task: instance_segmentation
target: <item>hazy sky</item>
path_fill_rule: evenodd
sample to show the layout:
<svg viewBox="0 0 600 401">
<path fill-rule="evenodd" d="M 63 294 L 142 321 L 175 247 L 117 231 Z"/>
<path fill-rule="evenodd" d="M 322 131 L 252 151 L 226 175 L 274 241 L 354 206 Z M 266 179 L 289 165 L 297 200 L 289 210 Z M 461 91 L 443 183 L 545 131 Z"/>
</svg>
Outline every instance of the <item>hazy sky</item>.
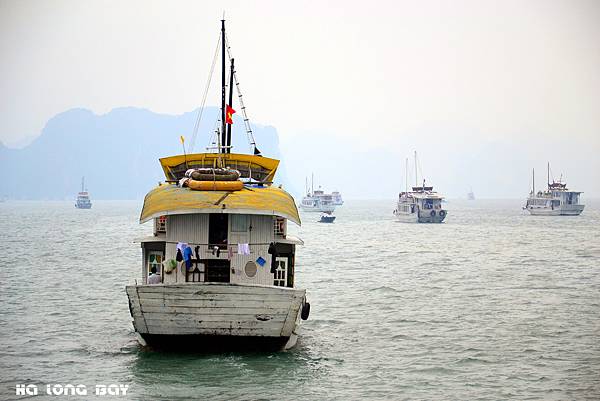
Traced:
<svg viewBox="0 0 600 401">
<path fill-rule="evenodd" d="M 462 197 L 470 185 L 484 196 L 518 196 L 529 188 L 530 168 L 542 170 L 549 159 L 557 172 L 564 172 L 570 184 L 592 196 L 600 196 L 600 1 L 324 1 L 306 2 L 266 1 L 40 1 L 0 0 L 0 142 L 16 146 L 36 136 L 50 117 L 72 107 L 86 107 L 99 114 L 121 106 L 137 106 L 163 113 L 181 114 L 199 106 L 218 37 L 221 16 L 225 10 L 229 37 L 250 119 L 255 122 L 277 127 L 293 178 L 303 185 L 307 160 L 312 161 L 324 185 L 343 187 L 352 196 L 361 198 L 344 166 L 356 164 L 356 155 L 382 158 L 382 168 L 397 167 L 401 182 L 386 185 L 379 196 L 387 196 L 403 186 L 404 158 L 419 150 L 424 172 L 442 192 Z M 218 88 L 213 86 L 208 104 L 219 104 Z"/>
</svg>

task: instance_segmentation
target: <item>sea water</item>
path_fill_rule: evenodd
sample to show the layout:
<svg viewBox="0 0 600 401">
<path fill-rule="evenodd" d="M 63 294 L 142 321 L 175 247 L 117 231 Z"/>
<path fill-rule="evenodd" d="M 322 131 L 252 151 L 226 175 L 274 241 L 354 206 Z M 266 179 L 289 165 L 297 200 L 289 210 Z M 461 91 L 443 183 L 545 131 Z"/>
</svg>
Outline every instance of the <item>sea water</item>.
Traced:
<svg viewBox="0 0 600 401">
<path fill-rule="evenodd" d="M 147 351 L 136 345 L 124 287 L 141 278 L 141 249 L 134 239 L 151 234 L 151 224 L 138 225 L 141 202 L 94 202 L 92 210 L 77 210 L 71 202 L 8 202 L 0 204 L 0 399 L 25 399 L 16 395 L 16 386 L 32 384 L 39 388 L 37 399 L 62 399 L 46 394 L 46 385 L 84 385 L 89 395 L 78 399 L 108 399 L 94 393 L 96 386 L 127 385 L 127 392 L 110 399 L 152 400 L 227 399 L 551 399 L 600 399 L 600 201 L 589 201 L 581 217 L 539 217 L 523 214 L 521 200 L 450 201 L 447 221 L 436 225 L 402 223 L 395 221 L 393 201 L 349 201 L 335 211 L 335 224 L 318 223 L 319 213 L 302 213 L 303 226 L 290 229 L 306 242 L 297 252 L 296 285 L 305 289 L 312 307 L 309 320 L 303 323 L 298 347 L 288 352 L 192 354 Z"/>
</svg>

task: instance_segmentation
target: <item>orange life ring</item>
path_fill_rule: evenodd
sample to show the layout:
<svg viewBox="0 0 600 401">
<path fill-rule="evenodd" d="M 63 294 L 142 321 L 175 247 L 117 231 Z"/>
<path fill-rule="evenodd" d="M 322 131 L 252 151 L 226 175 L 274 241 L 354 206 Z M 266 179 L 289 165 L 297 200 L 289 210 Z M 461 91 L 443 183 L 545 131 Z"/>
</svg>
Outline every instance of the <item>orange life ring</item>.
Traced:
<svg viewBox="0 0 600 401">
<path fill-rule="evenodd" d="M 206 191 L 237 191 L 243 189 L 244 185 L 242 181 L 199 181 L 190 179 L 185 183 L 189 188 L 193 190 Z"/>
</svg>

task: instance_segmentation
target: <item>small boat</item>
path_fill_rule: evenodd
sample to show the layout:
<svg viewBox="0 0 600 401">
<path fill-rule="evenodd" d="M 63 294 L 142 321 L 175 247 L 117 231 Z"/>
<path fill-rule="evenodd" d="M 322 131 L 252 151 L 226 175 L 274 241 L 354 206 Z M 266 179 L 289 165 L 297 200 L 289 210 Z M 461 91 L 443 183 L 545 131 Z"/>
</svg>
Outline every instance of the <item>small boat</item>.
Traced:
<svg viewBox="0 0 600 401">
<path fill-rule="evenodd" d="M 425 180 L 424 178 L 422 186 L 416 186 L 412 187 L 412 192 L 407 189 L 399 194 L 399 198 L 397 202 L 397 206 L 393 213 L 399 221 L 407 222 L 430 223 L 442 223 L 447 215 L 447 211 L 443 207 L 442 203 L 445 198 L 433 190 L 433 186 L 425 186 Z M 406 186 L 408 186 L 408 158 L 406 161 Z M 415 154 L 415 180 L 418 182 L 417 173 L 416 151 Z"/>
<path fill-rule="evenodd" d="M 310 188 L 308 187 L 308 183 L 306 183 L 306 196 L 301 200 L 300 206 L 303 211 L 310 212 L 332 213 L 335 209 L 336 205 L 333 198 L 332 194 L 326 194 L 319 186 L 319 190 L 314 190 L 314 176 L 313 174 Z"/>
<path fill-rule="evenodd" d="M 294 198 L 280 187 L 272 184 L 280 161 L 261 155 L 256 147 L 250 125 L 246 125 L 248 137 L 252 139 L 254 154 L 231 154 L 231 115 L 231 105 L 225 103 L 226 82 L 222 80 L 222 104 L 216 152 L 178 155 L 159 159 L 166 181 L 146 194 L 139 223 L 153 222 L 153 234 L 140 240 L 142 250 L 141 281 L 125 286 L 137 339 L 141 344 L 157 348 L 187 350 L 256 349 L 288 349 L 296 344 L 301 320 L 307 320 L 310 310 L 305 289 L 296 287 L 296 246 L 303 245 L 302 240 L 288 233 L 288 221 L 301 224 Z M 225 67 L 226 48 L 225 24 L 222 20 L 221 33 L 223 71 Z M 231 103 L 233 82 L 237 82 L 231 58 L 229 103 Z M 248 119 L 236 84 L 245 123 Z"/>
<path fill-rule="evenodd" d="M 475 200 L 475 196 L 473 191 L 472 189 L 468 192 L 467 197 L 467 199 L 472 201 Z"/>
<path fill-rule="evenodd" d="M 332 223 L 335 221 L 336 217 L 332 215 L 327 213 L 323 213 L 320 218 L 319 222 L 324 223 Z"/>
<path fill-rule="evenodd" d="M 523 208 L 528 211 L 531 215 L 550 216 L 564 215 L 573 216 L 580 215 L 584 209 L 585 205 L 579 203 L 581 192 L 577 191 L 570 191 L 562 181 L 562 176 L 557 183 L 553 179 L 550 183 L 550 165 L 548 162 L 547 173 L 547 189 L 544 191 L 541 190 L 536 193 L 535 188 L 535 169 L 532 173 L 532 189 L 527 199 L 526 204 Z"/>
<path fill-rule="evenodd" d="M 91 209 L 92 205 L 90 200 L 89 193 L 85 187 L 84 181 L 84 177 L 82 177 L 81 190 L 78 194 L 76 200 L 75 207 L 79 209 Z"/>
</svg>

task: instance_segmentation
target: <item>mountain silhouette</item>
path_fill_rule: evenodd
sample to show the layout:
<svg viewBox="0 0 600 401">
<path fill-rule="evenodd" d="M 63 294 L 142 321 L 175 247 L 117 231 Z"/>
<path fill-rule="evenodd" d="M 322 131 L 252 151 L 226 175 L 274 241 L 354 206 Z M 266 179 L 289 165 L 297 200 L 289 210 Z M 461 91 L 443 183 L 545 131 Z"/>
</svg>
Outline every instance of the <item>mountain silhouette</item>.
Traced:
<svg viewBox="0 0 600 401">
<path fill-rule="evenodd" d="M 182 134 L 186 139 L 186 149 L 188 153 L 204 152 L 214 135 L 219 108 L 205 108 L 193 152 L 188 149 L 199 110 L 177 115 L 160 114 L 144 109 L 127 107 L 115 109 L 100 116 L 87 109 L 72 109 L 59 114 L 49 120 L 39 136 L 27 147 L 20 149 L 10 149 L 0 143 L 0 172 L 2 180 L 1 194 L 12 199 L 73 199 L 80 188 L 81 177 L 85 175 L 86 185 L 93 199 L 140 199 L 164 177 L 158 158 L 179 154 L 183 152 L 179 138 Z M 274 127 L 269 126 L 251 125 L 258 147 L 264 156 L 281 160 L 278 134 Z M 252 153 L 242 119 L 234 117 L 232 136 L 233 153 Z M 282 159 L 275 181 L 289 190 L 285 165 Z"/>
</svg>

